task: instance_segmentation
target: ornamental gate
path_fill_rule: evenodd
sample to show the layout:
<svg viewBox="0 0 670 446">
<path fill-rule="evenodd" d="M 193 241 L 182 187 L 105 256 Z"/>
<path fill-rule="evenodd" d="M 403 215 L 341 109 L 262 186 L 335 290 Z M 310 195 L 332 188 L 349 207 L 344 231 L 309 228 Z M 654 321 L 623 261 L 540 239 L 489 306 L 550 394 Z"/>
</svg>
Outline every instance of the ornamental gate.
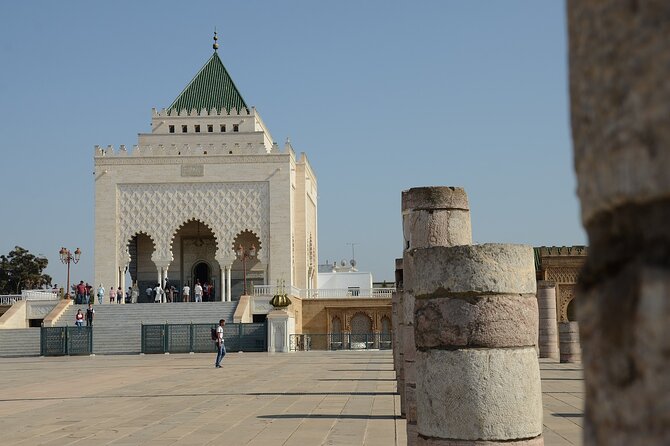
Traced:
<svg viewBox="0 0 670 446">
<path fill-rule="evenodd" d="M 93 347 L 92 327 L 88 326 L 84 327 L 74 327 L 69 326 L 65 327 L 41 327 L 40 336 L 40 354 L 43 356 L 84 355 L 92 355 Z"/>
</svg>

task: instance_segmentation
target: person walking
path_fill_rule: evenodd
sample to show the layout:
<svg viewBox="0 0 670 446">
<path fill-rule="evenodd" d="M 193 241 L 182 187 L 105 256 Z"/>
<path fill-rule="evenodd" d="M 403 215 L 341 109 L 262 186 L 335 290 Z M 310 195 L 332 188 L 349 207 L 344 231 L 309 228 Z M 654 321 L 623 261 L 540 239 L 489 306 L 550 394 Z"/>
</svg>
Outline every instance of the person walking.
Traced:
<svg viewBox="0 0 670 446">
<path fill-rule="evenodd" d="M 76 304 L 80 304 L 84 303 L 85 296 L 86 292 L 86 288 L 83 281 L 79 281 L 81 282 L 76 286 L 76 298 L 75 302 Z"/>
<path fill-rule="evenodd" d="M 217 355 L 215 363 L 215 368 L 221 368 L 221 362 L 226 354 L 226 352 L 223 335 L 225 323 L 225 319 L 220 319 L 219 324 L 216 328 L 217 339 L 216 340 L 217 351 Z"/>
<path fill-rule="evenodd" d="M 112 304 L 115 302 L 116 292 L 116 291 L 112 285 L 110 288 L 109 294 L 110 304 Z"/>
<path fill-rule="evenodd" d="M 153 288 L 149 285 L 145 291 L 147 298 L 147 302 L 149 303 L 153 301 L 152 297 L 153 295 Z"/>
<path fill-rule="evenodd" d="M 81 309 L 78 309 L 75 318 L 75 324 L 77 327 L 81 327 L 83 326 L 84 316 Z"/>
<path fill-rule="evenodd" d="M 139 293 L 139 288 L 137 284 L 137 282 L 135 282 L 132 287 L 131 290 L 131 303 L 135 304 L 138 303 Z"/>
<path fill-rule="evenodd" d="M 89 304 L 86 313 L 86 325 L 92 327 L 93 323 L 93 319 L 94 317 L 95 311 L 92 304 Z"/>
<path fill-rule="evenodd" d="M 209 302 L 209 286 L 208 282 L 205 282 L 202 288 L 203 288 L 203 301 L 205 302 Z"/>
<path fill-rule="evenodd" d="M 195 302 L 202 302 L 202 297 L 203 289 L 198 280 L 195 285 L 194 290 Z"/>
<path fill-rule="evenodd" d="M 103 285 L 101 283 L 97 291 L 98 300 L 99 304 L 102 304 L 105 292 L 105 289 Z"/>
<path fill-rule="evenodd" d="M 124 293 L 121 287 L 119 286 L 116 293 L 116 298 L 117 304 L 121 304 L 124 296 Z"/>
<path fill-rule="evenodd" d="M 182 298 L 183 302 L 189 302 L 190 298 L 190 288 L 188 284 L 186 284 L 183 288 L 182 294 Z"/>
</svg>

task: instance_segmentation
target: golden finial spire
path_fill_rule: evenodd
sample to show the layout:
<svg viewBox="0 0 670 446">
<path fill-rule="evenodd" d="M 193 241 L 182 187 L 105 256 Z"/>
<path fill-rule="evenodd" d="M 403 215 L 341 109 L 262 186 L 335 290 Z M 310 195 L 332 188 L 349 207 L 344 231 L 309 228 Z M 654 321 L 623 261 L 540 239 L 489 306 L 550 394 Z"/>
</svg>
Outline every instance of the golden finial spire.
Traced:
<svg viewBox="0 0 670 446">
<path fill-rule="evenodd" d="M 217 42 L 218 40 L 216 28 L 215 29 L 213 38 L 214 42 L 212 46 L 215 51 L 217 51 L 219 47 L 218 43 Z"/>
</svg>

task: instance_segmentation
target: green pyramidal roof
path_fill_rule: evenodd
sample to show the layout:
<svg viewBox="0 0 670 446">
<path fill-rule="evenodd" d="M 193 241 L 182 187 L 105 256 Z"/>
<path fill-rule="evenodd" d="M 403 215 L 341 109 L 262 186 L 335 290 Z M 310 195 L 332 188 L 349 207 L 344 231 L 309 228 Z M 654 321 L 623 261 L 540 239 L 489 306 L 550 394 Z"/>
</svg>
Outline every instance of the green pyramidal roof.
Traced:
<svg viewBox="0 0 670 446">
<path fill-rule="evenodd" d="M 220 112 L 225 109 L 227 113 L 232 109 L 240 111 L 248 108 L 245 102 L 216 52 L 215 52 L 187 86 L 173 102 L 169 107 L 167 111 L 180 111 L 185 109 L 189 111 L 193 109 L 199 111 L 204 108 L 208 111 L 214 108 Z"/>
</svg>

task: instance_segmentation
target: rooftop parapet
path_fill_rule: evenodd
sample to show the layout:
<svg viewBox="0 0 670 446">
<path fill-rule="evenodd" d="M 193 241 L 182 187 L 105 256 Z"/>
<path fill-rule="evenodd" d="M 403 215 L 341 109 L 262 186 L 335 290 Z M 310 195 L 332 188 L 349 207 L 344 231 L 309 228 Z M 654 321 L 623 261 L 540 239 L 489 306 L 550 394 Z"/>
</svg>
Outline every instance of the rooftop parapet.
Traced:
<svg viewBox="0 0 670 446">
<path fill-rule="evenodd" d="M 217 155 L 254 155 L 291 153 L 295 158 L 295 154 L 290 147 L 286 147 L 282 152 L 276 144 L 267 149 L 263 144 L 243 143 L 236 143 L 232 144 L 222 143 L 219 144 L 200 144 L 192 145 L 188 144 L 152 145 L 133 145 L 132 150 L 128 150 L 125 145 L 120 145 L 118 149 L 111 145 L 105 147 L 98 145 L 94 145 L 94 157 L 151 157 L 174 156 L 194 156 Z"/>
<path fill-rule="evenodd" d="M 208 110 L 204 108 L 199 110 L 193 109 L 189 110 L 185 109 L 177 110 L 171 110 L 165 109 L 157 110 L 156 108 L 152 108 L 152 117 L 177 117 L 196 116 L 200 117 L 211 116 L 248 116 L 256 114 L 255 107 L 250 108 L 252 109 L 244 108 L 239 110 L 235 109 L 230 109 L 228 112 L 225 108 L 218 110 L 215 108 Z"/>
</svg>

